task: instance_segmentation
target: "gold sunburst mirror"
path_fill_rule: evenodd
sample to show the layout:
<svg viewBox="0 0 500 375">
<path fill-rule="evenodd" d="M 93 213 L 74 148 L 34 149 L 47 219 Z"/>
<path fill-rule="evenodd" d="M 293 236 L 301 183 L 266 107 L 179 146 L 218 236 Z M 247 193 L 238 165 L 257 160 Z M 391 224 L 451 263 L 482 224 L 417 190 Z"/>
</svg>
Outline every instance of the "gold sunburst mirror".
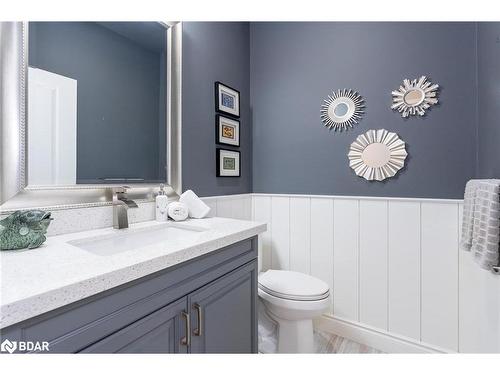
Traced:
<svg viewBox="0 0 500 375">
<path fill-rule="evenodd" d="M 364 100 L 357 92 L 350 89 L 340 89 L 335 91 L 325 99 L 321 109 L 321 119 L 326 127 L 329 129 L 338 130 L 344 130 L 358 123 L 364 111 Z"/>
<path fill-rule="evenodd" d="M 365 178 L 367 180 L 374 180 L 381 181 L 387 178 L 395 176 L 398 171 L 403 168 L 407 154 L 405 147 L 405 142 L 402 141 L 396 133 L 390 132 L 384 129 L 372 130 L 358 136 L 355 141 L 351 144 L 348 156 L 350 166 L 358 176 Z"/>
<path fill-rule="evenodd" d="M 416 79 L 412 80 L 404 79 L 403 83 L 398 90 L 392 91 L 393 101 L 392 109 L 401 113 L 402 117 L 406 118 L 410 116 L 418 115 L 423 116 L 430 107 L 438 103 L 437 93 L 439 88 L 439 84 L 434 84 L 425 76 L 421 76 L 418 80 Z"/>
</svg>

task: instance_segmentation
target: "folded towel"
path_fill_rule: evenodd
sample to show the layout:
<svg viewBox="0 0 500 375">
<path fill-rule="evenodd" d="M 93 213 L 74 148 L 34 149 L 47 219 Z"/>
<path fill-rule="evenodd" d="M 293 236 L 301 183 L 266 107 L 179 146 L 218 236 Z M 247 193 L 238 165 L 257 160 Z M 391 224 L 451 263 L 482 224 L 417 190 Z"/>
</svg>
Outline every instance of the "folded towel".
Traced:
<svg viewBox="0 0 500 375">
<path fill-rule="evenodd" d="M 498 266 L 500 261 L 500 180 L 496 179 L 488 180 L 470 180 L 466 185 L 464 197 L 464 201 L 462 231 L 462 236 L 460 244 L 462 249 L 473 253 L 475 261 L 483 268 L 491 270 L 493 266 Z"/>
<path fill-rule="evenodd" d="M 168 213 L 169 217 L 173 219 L 175 221 L 182 221 L 188 218 L 188 209 L 186 205 L 180 202 L 173 202 L 168 205 Z"/>
<path fill-rule="evenodd" d="M 210 211 L 210 207 L 203 202 L 192 190 L 188 190 L 181 194 L 178 202 L 184 203 L 188 208 L 189 212 L 189 216 L 193 218 L 203 218 L 208 215 Z"/>
</svg>

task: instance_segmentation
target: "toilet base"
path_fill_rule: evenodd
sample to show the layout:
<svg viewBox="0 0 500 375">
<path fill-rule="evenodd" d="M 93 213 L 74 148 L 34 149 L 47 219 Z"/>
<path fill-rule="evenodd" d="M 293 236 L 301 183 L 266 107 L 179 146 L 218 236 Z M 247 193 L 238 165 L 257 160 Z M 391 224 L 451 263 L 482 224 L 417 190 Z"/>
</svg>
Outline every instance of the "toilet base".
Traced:
<svg viewBox="0 0 500 375">
<path fill-rule="evenodd" d="M 268 312 L 272 319 L 278 323 L 278 353 L 314 353 L 313 330 L 313 323 L 312 319 L 296 320 L 287 320 L 280 318 L 269 312 Z"/>
</svg>

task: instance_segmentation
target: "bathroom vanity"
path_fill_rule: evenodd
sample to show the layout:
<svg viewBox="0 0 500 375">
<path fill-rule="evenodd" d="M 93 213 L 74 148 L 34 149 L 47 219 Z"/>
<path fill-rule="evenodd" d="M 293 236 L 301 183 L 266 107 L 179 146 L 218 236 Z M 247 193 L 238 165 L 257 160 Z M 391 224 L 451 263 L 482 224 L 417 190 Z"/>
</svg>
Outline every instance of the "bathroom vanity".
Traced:
<svg viewBox="0 0 500 375">
<path fill-rule="evenodd" d="M 182 224 L 149 222 L 132 225 L 129 229 L 116 231 L 111 228 L 51 237 L 41 248 L 28 251 L 1 252 L 0 256 L 2 277 L 1 335 L 3 340 L 48 342 L 50 353 L 257 353 L 257 235 L 265 230 L 265 224 L 222 218 L 209 218 L 198 220 L 190 220 Z"/>
</svg>

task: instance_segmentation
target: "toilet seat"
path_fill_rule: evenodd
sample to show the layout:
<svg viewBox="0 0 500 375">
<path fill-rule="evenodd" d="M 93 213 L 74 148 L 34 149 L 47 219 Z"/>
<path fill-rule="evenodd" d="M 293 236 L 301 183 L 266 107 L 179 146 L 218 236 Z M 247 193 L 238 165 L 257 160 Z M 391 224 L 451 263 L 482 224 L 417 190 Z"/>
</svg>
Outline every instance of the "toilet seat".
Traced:
<svg viewBox="0 0 500 375">
<path fill-rule="evenodd" d="M 327 284 L 316 278 L 299 272 L 278 270 L 269 270 L 259 275 L 258 279 L 259 289 L 267 295 L 282 299 L 293 301 L 318 301 L 323 300 L 329 297 L 329 288 Z"/>
<path fill-rule="evenodd" d="M 259 287 L 258 292 L 259 297 L 264 301 L 272 305 L 273 306 L 272 310 L 276 313 L 277 310 L 279 315 L 284 315 L 282 311 L 287 310 L 286 316 L 291 314 L 303 317 L 303 315 L 307 316 L 313 312 L 318 311 L 322 311 L 328 308 L 330 302 L 328 297 L 323 299 L 315 300 L 297 300 L 281 298 L 268 293 Z"/>
</svg>

